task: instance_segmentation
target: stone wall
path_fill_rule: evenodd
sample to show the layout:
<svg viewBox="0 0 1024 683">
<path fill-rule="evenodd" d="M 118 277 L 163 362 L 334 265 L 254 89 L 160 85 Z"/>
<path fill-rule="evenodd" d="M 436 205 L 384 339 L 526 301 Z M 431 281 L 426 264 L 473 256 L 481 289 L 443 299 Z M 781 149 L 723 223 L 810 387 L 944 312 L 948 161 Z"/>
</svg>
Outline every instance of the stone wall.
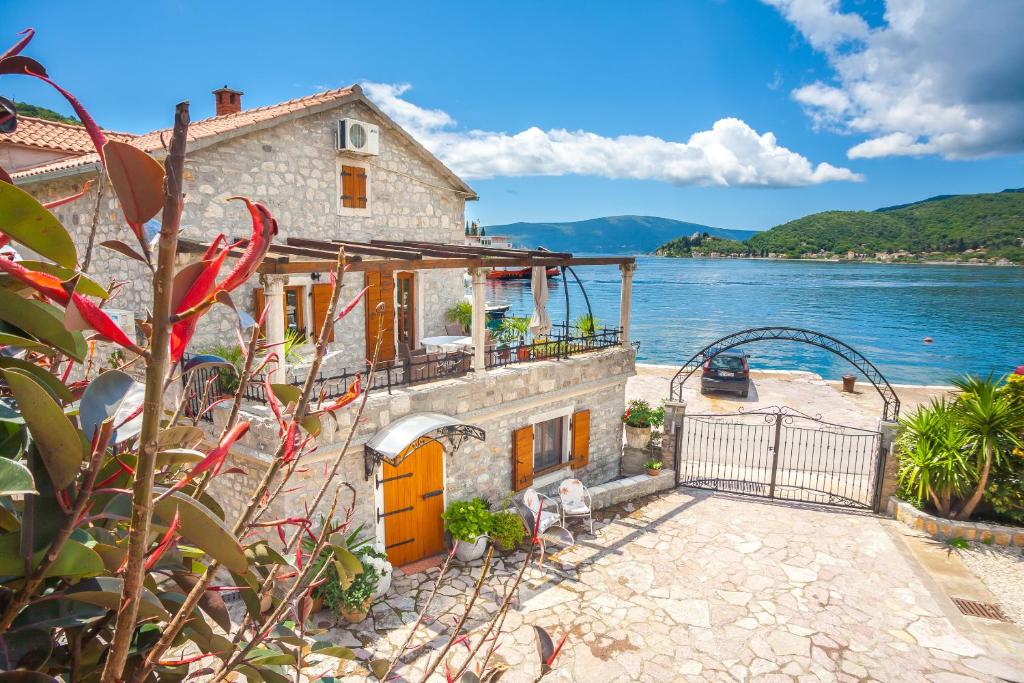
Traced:
<svg viewBox="0 0 1024 683">
<path fill-rule="evenodd" d="M 329 240 L 403 239 L 461 243 L 464 232 L 464 198 L 423 154 L 391 130 L 381 125 L 380 154 L 375 157 L 344 157 L 345 162 L 367 166 L 370 193 L 369 210 L 362 216 L 338 213 L 340 155 L 334 149 L 337 121 L 347 116 L 372 121 L 376 118 L 362 103 L 352 102 L 316 114 L 285 120 L 280 124 L 190 151 L 187 156 L 182 237 L 208 242 L 221 231 L 230 237 L 248 236 L 252 224 L 243 203 L 226 201 L 229 196 L 244 195 L 265 203 L 279 222 L 281 243 L 289 236 Z M 97 245 L 116 238 L 132 244 L 134 238 L 124 222 L 116 199 L 108 185 L 98 188 L 96 183 L 85 197 L 53 211 L 72 233 L 81 257 L 85 253 L 94 209 L 98 216 L 94 253 L 88 273 L 104 285 L 115 279 L 126 283 L 110 307 L 129 310 L 142 319 L 150 305 L 150 279 L 145 266 Z M 443 332 L 443 311 L 463 296 L 461 270 L 423 271 L 417 281 L 423 320 L 420 336 Z M 335 330 L 339 354 L 331 357 L 332 366 L 361 366 L 365 350 L 363 311 L 361 307 Z M 233 340 L 231 316 L 218 306 L 201 323 L 193 344 L 200 347 Z M 90 175 L 26 182 L 22 187 L 44 201 L 75 194 Z M 235 294 L 235 302 L 251 307 L 253 281 Z M 352 273 L 345 294 L 345 301 L 362 287 L 362 274 Z M 296 277 L 294 284 L 309 284 L 308 276 Z M 27 258 L 29 250 L 19 247 Z"/>
<path fill-rule="evenodd" d="M 343 481 L 356 488 L 357 504 L 352 516 L 355 525 L 365 524 L 368 531 L 375 528 L 375 484 L 363 477 L 363 443 L 384 426 L 410 413 L 433 412 L 459 416 L 464 422 L 481 427 L 487 434 L 485 442 L 468 440 L 455 454 L 446 446 L 446 502 L 480 496 L 498 503 L 512 490 L 512 431 L 529 423 L 533 416 L 554 409 L 591 410 L 590 463 L 580 470 L 564 470 L 565 476 L 576 476 L 592 487 L 618 477 L 622 446 L 621 415 L 625 400 L 625 381 L 634 374 L 635 355 L 631 347 L 620 347 L 561 360 L 530 363 L 489 372 L 483 377 L 467 376 L 371 395 L 351 448 L 344 456 L 326 503 Z M 277 442 L 277 427 L 266 407 L 248 404 L 244 407 L 253 427 L 232 452 L 231 464 L 245 468 L 249 474 L 221 476 L 210 489 L 232 520 L 248 501 L 244 493 L 262 473 Z M 332 419 L 325 419 L 317 454 L 309 458 L 293 492 L 271 513 L 277 516 L 301 515 L 325 479 L 327 469 L 340 451 L 355 412 L 354 407 Z M 216 411 L 212 434 L 219 433 L 226 410 Z"/>
</svg>

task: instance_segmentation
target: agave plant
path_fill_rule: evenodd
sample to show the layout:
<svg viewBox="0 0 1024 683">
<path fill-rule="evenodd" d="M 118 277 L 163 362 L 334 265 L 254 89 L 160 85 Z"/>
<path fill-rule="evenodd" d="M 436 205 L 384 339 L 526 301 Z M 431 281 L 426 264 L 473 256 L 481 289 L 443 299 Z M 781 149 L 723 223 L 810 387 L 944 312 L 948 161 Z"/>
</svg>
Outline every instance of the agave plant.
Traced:
<svg viewBox="0 0 1024 683">
<path fill-rule="evenodd" d="M 956 419 L 952 405 L 947 401 L 933 399 L 930 404 L 920 407 L 901 423 L 902 430 L 897 445 L 900 456 L 899 482 L 902 489 L 909 492 L 919 501 L 930 501 L 941 516 L 948 517 L 955 497 L 961 495 L 968 487 L 973 478 L 973 471 L 967 450 L 967 435 Z"/>
</svg>

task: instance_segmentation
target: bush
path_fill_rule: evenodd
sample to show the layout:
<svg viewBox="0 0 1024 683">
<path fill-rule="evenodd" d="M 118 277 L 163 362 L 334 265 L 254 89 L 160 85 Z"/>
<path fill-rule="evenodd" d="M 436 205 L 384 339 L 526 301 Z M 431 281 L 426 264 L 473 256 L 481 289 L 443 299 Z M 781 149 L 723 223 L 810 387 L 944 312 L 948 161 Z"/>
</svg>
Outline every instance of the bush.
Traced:
<svg viewBox="0 0 1024 683">
<path fill-rule="evenodd" d="M 511 549 L 518 547 L 525 537 L 526 531 L 521 518 L 517 513 L 506 511 L 493 513 L 490 535 L 503 549 Z"/>
<path fill-rule="evenodd" d="M 656 409 L 652 409 L 650 405 L 646 400 L 640 399 L 629 400 L 626 411 L 623 413 L 622 420 L 626 425 L 634 427 L 660 427 L 664 422 L 664 408 L 660 407 Z"/>
<path fill-rule="evenodd" d="M 489 504 L 481 498 L 476 497 L 468 501 L 456 501 L 449 504 L 442 516 L 445 523 L 445 528 L 451 535 L 454 540 L 466 542 L 474 542 L 482 535 L 489 535 L 493 528 L 493 515 L 489 508 Z"/>
<path fill-rule="evenodd" d="M 468 332 L 472 324 L 472 304 L 468 301 L 464 299 L 459 301 L 446 310 L 445 314 L 447 321 L 458 323 L 464 332 Z"/>
<path fill-rule="evenodd" d="M 644 468 L 654 470 L 659 470 L 663 468 L 663 464 L 660 460 L 654 459 L 650 459 L 644 462 Z"/>
<path fill-rule="evenodd" d="M 224 367 L 218 368 L 220 389 L 225 393 L 232 394 L 237 390 L 240 382 L 240 377 L 244 362 L 244 355 L 242 349 L 236 345 L 230 346 L 221 344 L 200 350 L 201 353 L 215 355 L 227 361 L 233 366 L 234 370 Z"/>
</svg>

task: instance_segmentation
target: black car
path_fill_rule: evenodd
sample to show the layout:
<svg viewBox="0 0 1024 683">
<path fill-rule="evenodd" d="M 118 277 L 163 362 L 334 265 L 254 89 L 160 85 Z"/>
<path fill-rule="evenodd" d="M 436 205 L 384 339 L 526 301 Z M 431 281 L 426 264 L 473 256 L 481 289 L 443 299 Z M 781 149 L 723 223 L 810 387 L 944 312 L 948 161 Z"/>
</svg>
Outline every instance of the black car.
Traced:
<svg viewBox="0 0 1024 683">
<path fill-rule="evenodd" d="M 701 381 L 701 393 L 705 394 L 711 391 L 718 391 L 733 392 L 744 398 L 748 396 L 750 384 L 749 367 L 747 360 L 747 354 L 735 352 L 724 352 L 710 358 L 704 365 Z"/>
</svg>

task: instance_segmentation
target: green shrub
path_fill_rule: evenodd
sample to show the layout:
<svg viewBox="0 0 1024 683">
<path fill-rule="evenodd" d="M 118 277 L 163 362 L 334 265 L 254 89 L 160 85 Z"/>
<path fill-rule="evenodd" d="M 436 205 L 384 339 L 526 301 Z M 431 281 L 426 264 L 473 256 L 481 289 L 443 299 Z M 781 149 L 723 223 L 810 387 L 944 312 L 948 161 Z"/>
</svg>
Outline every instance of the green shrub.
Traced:
<svg viewBox="0 0 1024 683">
<path fill-rule="evenodd" d="M 526 531 L 521 518 L 518 514 L 510 511 L 504 511 L 493 514 L 490 535 L 503 549 L 511 549 L 518 547 L 525 537 Z"/>
<path fill-rule="evenodd" d="M 450 503 L 442 515 L 445 524 L 445 528 L 451 535 L 454 540 L 466 542 L 474 542 L 482 535 L 488 535 L 492 531 L 494 515 L 490 511 L 488 503 L 481 498 L 476 497 L 471 500 L 465 501 L 457 501 Z"/>
<path fill-rule="evenodd" d="M 663 463 L 659 460 L 653 458 L 644 462 L 644 468 L 654 470 L 659 470 L 663 468 Z"/>
<path fill-rule="evenodd" d="M 469 301 L 462 299 L 446 310 L 445 316 L 448 321 L 458 323 L 464 332 L 468 332 L 472 324 L 472 305 Z"/>
<path fill-rule="evenodd" d="M 236 345 L 231 346 L 220 344 L 199 350 L 200 353 L 218 356 L 229 362 L 234 369 L 222 367 L 218 368 L 220 388 L 226 393 L 233 394 L 240 385 L 240 376 L 244 363 L 243 349 Z"/>
</svg>

